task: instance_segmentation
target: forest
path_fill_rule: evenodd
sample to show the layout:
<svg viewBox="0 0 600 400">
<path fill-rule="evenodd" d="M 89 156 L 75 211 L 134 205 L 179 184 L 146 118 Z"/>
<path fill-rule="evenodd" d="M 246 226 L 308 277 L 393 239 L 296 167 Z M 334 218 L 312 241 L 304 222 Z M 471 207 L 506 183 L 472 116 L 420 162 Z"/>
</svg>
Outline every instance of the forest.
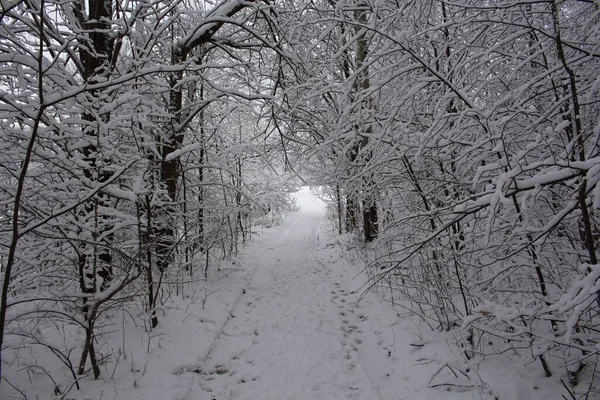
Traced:
<svg viewBox="0 0 600 400">
<path fill-rule="evenodd" d="M 434 331 L 454 333 L 456 350 L 467 360 L 484 364 L 491 355 L 508 355 L 562 385 L 565 399 L 589 399 L 599 394 L 600 298 L 600 2 L 590 0 L 1 0 L 0 27 L 0 377 L 0 391 L 25 400 L 25 390 L 8 378 L 10 370 L 49 377 L 48 398 L 70 399 L 88 382 L 100 378 L 115 357 L 99 350 L 108 334 L 119 335 L 115 322 L 129 306 L 142 310 L 131 317 L 148 333 L 161 324 L 165 298 L 189 291 L 196 281 L 209 279 L 221 261 L 232 257 L 255 236 L 253 227 L 272 224 L 295 207 L 290 195 L 301 185 L 321 186 L 334 232 L 348 242 L 368 275 L 361 293 L 376 289 L 395 307 Z M 52 354 L 64 377 L 59 383 L 35 356 L 40 349 Z"/>
</svg>

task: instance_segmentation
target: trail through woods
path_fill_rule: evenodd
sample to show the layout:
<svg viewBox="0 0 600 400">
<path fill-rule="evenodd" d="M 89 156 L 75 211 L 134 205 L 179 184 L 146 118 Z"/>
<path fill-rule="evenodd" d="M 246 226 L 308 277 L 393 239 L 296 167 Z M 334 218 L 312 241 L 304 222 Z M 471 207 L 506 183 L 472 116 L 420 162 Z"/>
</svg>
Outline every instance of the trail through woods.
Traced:
<svg viewBox="0 0 600 400">
<path fill-rule="evenodd" d="M 305 187 L 297 195 L 300 209 L 271 227 L 255 227 L 252 240 L 243 247 L 236 258 L 211 267 L 208 281 L 196 277 L 177 289 L 173 279 L 165 286 L 158 326 L 154 329 L 141 325 L 136 315 L 143 316 L 143 310 L 130 309 L 116 312 L 100 337 L 98 351 L 105 361 L 99 381 L 88 376 L 81 378 L 81 390 L 72 389 L 53 397 L 47 392 L 55 380 L 64 389 L 72 378 L 47 349 L 37 347 L 30 353 L 18 352 L 6 379 L 23 389 L 27 398 L 146 400 L 316 400 L 343 399 L 375 400 L 554 399 L 561 391 L 556 382 L 544 378 L 538 365 L 510 360 L 510 355 L 489 356 L 484 360 L 466 360 L 456 340 L 461 331 L 441 332 L 432 330 L 406 310 L 411 304 L 392 303 L 385 290 L 380 289 L 364 294 L 364 285 L 368 278 L 362 269 L 365 263 L 356 258 L 360 251 L 340 242 L 326 217 L 324 204 Z M 39 334 L 68 348 L 77 347 L 79 336 L 45 327 Z M 0 398 L 22 398 L 4 384 Z M 44 374 L 31 367 L 26 375 L 20 365 L 46 365 Z"/>
<path fill-rule="evenodd" d="M 253 1 L 30 1 L 3 1 L 0 28 L 0 282 L 0 400 L 18 400 L 437 399 L 600 399 L 600 0 L 594 1 Z M 297 192 L 298 211 L 290 198 L 300 181 L 322 186 Z"/>
<path fill-rule="evenodd" d="M 380 377 L 374 376 L 365 357 L 365 325 L 372 323 L 362 309 L 355 304 L 356 296 L 347 284 L 349 273 L 345 270 L 343 261 L 325 232 L 323 210 L 317 199 L 305 197 L 301 203 L 302 210 L 292 215 L 261 240 L 264 247 L 251 259 L 243 260 L 255 266 L 248 285 L 231 311 L 231 317 L 217 336 L 202 366 L 208 373 L 192 379 L 184 399 L 206 399 L 209 392 L 216 399 L 375 399 L 388 398 L 378 383 Z M 370 358 L 385 357 L 386 349 L 381 348 Z"/>
<path fill-rule="evenodd" d="M 430 333 L 425 341 L 418 325 L 409 318 L 404 318 L 382 301 L 379 293 L 371 293 L 359 302 L 361 288 L 367 277 L 361 273 L 358 260 L 355 266 L 349 264 L 332 236 L 324 214 L 324 205 L 305 188 L 298 195 L 300 210 L 286 218 L 282 224 L 265 231 L 262 236 L 246 248 L 241 259 L 246 270 L 250 271 L 246 285 L 231 308 L 229 316 L 205 353 L 181 375 L 182 385 L 174 400 L 274 399 L 440 399 L 493 399 L 495 393 L 475 374 L 467 373 L 458 351 L 452 349 L 445 336 Z M 503 398 L 535 398 L 535 390 L 514 383 L 502 390 Z M 510 370 L 496 372 L 496 382 L 502 386 L 502 376 L 510 379 Z M 192 350 L 195 345 L 180 343 Z"/>
</svg>

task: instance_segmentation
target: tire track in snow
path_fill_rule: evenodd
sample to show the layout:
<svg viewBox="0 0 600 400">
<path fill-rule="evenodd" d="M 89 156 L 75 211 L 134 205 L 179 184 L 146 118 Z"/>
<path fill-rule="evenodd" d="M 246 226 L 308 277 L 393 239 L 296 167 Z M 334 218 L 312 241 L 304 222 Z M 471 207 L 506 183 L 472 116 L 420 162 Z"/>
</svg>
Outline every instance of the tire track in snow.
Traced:
<svg viewBox="0 0 600 400">
<path fill-rule="evenodd" d="M 216 374 L 220 374 L 223 370 L 219 369 L 219 366 L 210 371 L 206 371 L 201 367 L 206 365 L 217 345 L 223 336 L 233 336 L 226 333 L 227 326 L 236 314 L 236 310 L 238 310 L 242 301 L 247 295 L 248 288 L 252 288 L 260 263 L 256 261 L 252 272 L 244 279 L 246 282 L 245 287 L 240 293 L 231 305 L 228 311 L 228 316 L 223 322 L 214 335 L 210 345 L 204 355 L 198 356 L 197 366 L 182 366 L 182 370 L 191 372 L 186 373 L 192 377 L 188 381 L 188 387 L 183 396 L 177 394 L 174 400 L 187 400 L 192 398 L 194 390 L 196 387 L 196 376 L 190 374 L 197 374 L 198 373 L 211 375 Z M 258 261 L 267 252 L 279 246 L 273 247 L 263 248 L 256 257 Z M 272 235 L 275 237 L 287 237 L 287 232 L 282 236 Z M 180 375 L 184 376 L 185 372 L 177 372 Z"/>
</svg>

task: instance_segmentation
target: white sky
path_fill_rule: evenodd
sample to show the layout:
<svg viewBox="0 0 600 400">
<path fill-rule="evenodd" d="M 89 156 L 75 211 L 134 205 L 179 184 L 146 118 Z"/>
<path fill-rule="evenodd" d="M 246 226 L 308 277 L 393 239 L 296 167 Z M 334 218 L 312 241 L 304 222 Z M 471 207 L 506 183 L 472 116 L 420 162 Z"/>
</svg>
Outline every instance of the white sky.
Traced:
<svg viewBox="0 0 600 400">
<path fill-rule="evenodd" d="M 325 210 L 325 203 L 313 194 L 311 192 L 310 188 L 304 185 L 301 190 L 293 194 L 294 198 L 296 198 L 298 206 L 300 207 L 301 212 L 308 214 L 323 214 Z"/>
</svg>

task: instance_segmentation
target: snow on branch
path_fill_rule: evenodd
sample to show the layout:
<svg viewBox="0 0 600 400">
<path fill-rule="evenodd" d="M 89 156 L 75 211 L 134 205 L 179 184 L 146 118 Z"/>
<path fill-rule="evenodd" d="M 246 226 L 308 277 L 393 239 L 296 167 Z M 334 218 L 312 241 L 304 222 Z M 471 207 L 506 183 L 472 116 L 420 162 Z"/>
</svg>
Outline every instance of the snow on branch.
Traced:
<svg viewBox="0 0 600 400">
<path fill-rule="evenodd" d="M 579 269 L 580 274 L 578 278 L 573 281 L 570 287 L 556 303 L 547 308 L 546 312 L 571 313 L 566 323 L 567 327 L 564 337 L 565 344 L 570 344 L 572 334 L 576 329 L 583 313 L 591 307 L 594 302 L 599 302 L 600 296 L 600 265 L 582 264 Z"/>
<path fill-rule="evenodd" d="M 196 143 L 193 143 L 182 148 L 175 150 L 169 154 L 165 157 L 165 161 L 169 161 L 174 160 L 178 158 L 182 155 L 193 151 L 199 150 L 203 148 L 204 144 L 200 142 Z"/>
<path fill-rule="evenodd" d="M 175 44 L 175 50 L 184 58 L 187 53 L 192 49 L 210 40 L 210 39 L 226 21 L 223 19 L 231 17 L 243 9 L 255 3 L 241 0 L 225 0 L 213 8 L 206 17 L 204 23 L 200 24 L 186 36 L 182 38 L 179 42 Z"/>
</svg>

